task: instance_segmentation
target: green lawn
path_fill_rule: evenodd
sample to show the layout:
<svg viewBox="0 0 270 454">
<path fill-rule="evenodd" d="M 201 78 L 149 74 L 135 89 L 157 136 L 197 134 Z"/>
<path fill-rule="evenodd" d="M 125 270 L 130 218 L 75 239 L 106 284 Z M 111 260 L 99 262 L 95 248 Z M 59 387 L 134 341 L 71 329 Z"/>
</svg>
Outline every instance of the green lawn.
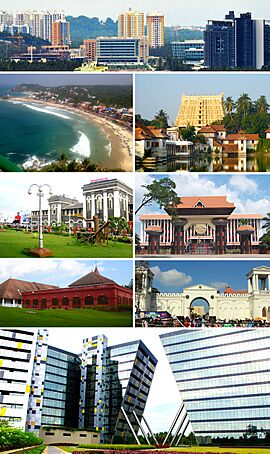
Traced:
<svg viewBox="0 0 270 454">
<path fill-rule="evenodd" d="M 152 452 L 161 453 L 171 453 L 175 452 L 182 453 L 196 453 L 201 454 L 205 453 L 222 454 L 263 454 L 270 453 L 270 449 L 261 447 L 257 448 L 249 447 L 244 448 L 232 447 L 224 448 L 220 447 L 198 446 L 190 447 L 164 448 L 156 449 Z M 122 445 L 122 447 L 118 447 L 119 452 L 124 449 L 136 452 L 136 450 L 143 452 L 143 449 L 147 450 L 154 449 L 147 446 L 132 446 L 130 449 L 129 445 Z M 81 453 L 85 452 L 91 446 L 87 444 L 88 448 L 82 448 L 67 446 L 59 446 L 60 449 L 70 453 L 77 451 Z M 98 449 L 110 449 L 111 445 L 93 445 L 92 448 Z M 113 449 L 111 451 L 113 454 Z"/>
<path fill-rule="evenodd" d="M 1 327 L 74 327 L 128 327 L 132 326 L 132 314 L 128 312 L 113 312 L 90 309 L 77 309 L 67 310 L 61 309 L 39 310 L 20 308 L 12 308 L 0 307 L 0 313 Z"/>
<path fill-rule="evenodd" d="M 53 253 L 53 257 L 66 258 L 72 258 L 76 257 L 85 258 L 111 258 L 118 257 L 125 258 L 132 257 L 132 244 L 127 244 L 119 242 L 109 241 L 108 246 L 104 245 L 99 245 L 81 244 L 77 242 L 76 238 L 52 234 L 44 234 L 44 247 L 50 249 Z M 33 248 L 38 247 L 38 235 L 29 234 L 19 231 L 3 230 L 5 231 L 0 231 L 0 257 L 10 258 L 17 257 L 29 257 L 22 252 L 24 248 Z"/>
</svg>

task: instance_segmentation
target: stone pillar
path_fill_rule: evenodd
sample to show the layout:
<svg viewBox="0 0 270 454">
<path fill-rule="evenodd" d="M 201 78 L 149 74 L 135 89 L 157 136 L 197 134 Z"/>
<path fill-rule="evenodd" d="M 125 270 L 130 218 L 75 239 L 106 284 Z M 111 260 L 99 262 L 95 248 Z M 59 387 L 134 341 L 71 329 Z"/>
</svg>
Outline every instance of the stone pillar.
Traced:
<svg viewBox="0 0 270 454">
<path fill-rule="evenodd" d="M 87 217 L 87 200 L 86 195 L 83 199 L 83 218 L 86 218 L 84 219 L 83 220 L 83 227 L 86 227 L 87 225 L 86 221 L 85 220 Z"/>
<path fill-rule="evenodd" d="M 60 225 L 62 220 L 62 214 L 61 205 L 59 202 L 57 205 L 57 225 Z"/>
<path fill-rule="evenodd" d="M 226 253 L 227 237 L 226 233 L 227 231 L 227 223 L 228 223 L 227 219 L 215 219 L 217 220 L 213 220 L 213 225 L 214 224 L 216 228 L 215 237 L 216 238 L 215 243 L 216 254 L 219 255 L 223 255 Z"/>
<path fill-rule="evenodd" d="M 250 278 L 248 278 L 248 293 L 251 293 L 252 291 L 252 279 Z"/>
<path fill-rule="evenodd" d="M 118 190 L 114 190 L 114 217 L 120 217 L 120 197 L 119 192 Z"/>
<path fill-rule="evenodd" d="M 171 253 L 180 255 L 184 254 L 184 246 L 185 248 L 184 239 L 184 227 L 187 222 L 186 219 L 180 219 L 172 222 L 174 230 L 174 238 L 171 247 Z"/>
<path fill-rule="evenodd" d="M 267 280 L 267 290 L 270 291 L 270 275 L 268 275 Z"/>
<path fill-rule="evenodd" d="M 107 191 L 104 191 L 103 194 L 103 220 L 106 222 L 108 219 L 108 206 L 107 195 Z"/>
<path fill-rule="evenodd" d="M 240 238 L 240 250 L 241 254 L 251 254 L 252 252 L 252 248 L 251 237 L 254 232 L 254 228 L 252 226 L 248 225 L 241 225 L 237 230 L 237 232 Z"/>
<path fill-rule="evenodd" d="M 160 227 L 156 226 L 151 226 L 153 227 L 149 227 L 145 230 L 148 235 L 148 254 L 152 255 L 156 255 L 159 254 L 160 250 L 160 238 L 163 232 Z"/>
<path fill-rule="evenodd" d="M 129 221 L 129 203 L 128 194 L 126 194 L 126 220 Z"/>
</svg>

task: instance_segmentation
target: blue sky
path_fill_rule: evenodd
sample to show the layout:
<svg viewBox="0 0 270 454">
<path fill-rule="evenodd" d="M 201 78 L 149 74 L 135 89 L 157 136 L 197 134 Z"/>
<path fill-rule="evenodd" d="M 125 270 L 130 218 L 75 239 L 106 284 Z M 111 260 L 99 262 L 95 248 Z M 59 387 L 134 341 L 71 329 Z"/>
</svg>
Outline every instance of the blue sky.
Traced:
<svg viewBox="0 0 270 454">
<path fill-rule="evenodd" d="M 243 174 L 219 175 L 192 173 L 187 173 L 180 174 L 170 174 L 169 178 L 176 183 L 176 191 L 179 196 L 215 196 L 227 195 L 228 202 L 233 202 L 236 207 L 233 213 L 260 214 L 264 216 L 270 211 L 270 174 L 265 174 L 247 175 Z M 138 173 L 135 175 L 136 181 L 136 197 L 136 207 L 140 205 L 145 190 L 142 185 L 148 184 L 154 179 L 160 179 L 166 176 L 162 174 L 142 174 Z M 165 213 L 155 202 L 154 204 L 143 207 L 138 213 L 136 217 L 136 231 L 140 234 L 140 228 L 139 215 L 149 213 Z"/>
<path fill-rule="evenodd" d="M 57 8 L 65 10 L 67 14 L 78 15 L 86 15 L 90 17 L 97 16 L 104 19 L 109 16 L 116 20 L 119 12 L 126 11 L 129 7 L 139 11 L 150 12 L 158 10 L 165 14 L 165 25 L 177 25 L 175 24 L 188 25 L 194 24 L 201 25 L 205 25 L 207 19 L 222 18 L 230 10 L 235 10 L 237 13 L 251 11 L 257 19 L 266 17 L 269 5 L 269 0 L 237 0 L 226 0 L 226 2 L 219 2 L 212 0 L 204 0 L 203 4 L 200 0 L 189 0 L 188 2 L 183 0 L 170 0 L 166 2 L 158 2 L 155 0 L 139 0 L 128 2 L 124 0 L 105 0 L 98 2 L 86 0 L 80 0 L 78 3 L 70 0 L 58 0 L 57 5 L 54 0 L 44 0 L 40 6 L 40 9 L 53 9 Z M 1 3 L 1 9 L 6 10 L 18 10 L 18 0 L 3 0 Z M 23 4 L 20 4 L 20 8 L 25 8 L 38 9 L 36 0 L 24 0 Z"/>
<path fill-rule="evenodd" d="M 37 259 L 0 259 L 0 282 L 4 281 L 10 277 L 25 280 L 33 281 L 65 287 L 81 277 L 94 270 L 96 264 L 101 274 L 113 280 L 119 284 L 124 285 L 129 284 L 133 274 L 133 266 L 131 260 L 90 260 L 72 259 L 58 260 L 54 259 L 38 260 Z"/>
<path fill-rule="evenodd" d="M 166 260 L 152 260 L 148 261 L 149 266 L 155 275 L 152 285 L 162 292 L 180 292 L 183 288 L 201 284 L 216 288 L 222 292 L 227 285 L 236 290 L 247 290 L 246 275 L 252 268 L 263 265 L 270 266 L 270 261 L 228 260 L 222 260 Z"/>
<path fill-rule="evenodd" d="M 70 85 L 128 85 L 132 84 L 132 76 L 128 74 L 58 74 L 10 74 L 6 75 L 1 73 L 0 78 L 0 86 L 11 86 L 19 84 L 31 83 L 38 84 L 45 86 Z"/>
<path fill-rule="evenodd" d="M 236 100 L 243 92 L 248 93 L 253 100 L 257 99 L 260 95 L 265 95 L 270 105 L 269 73 L 254 73 L 250 74 L 240 73 L 206 73 L 179 74 L 165 73 L 163 74 L 140 74 L 135 76 L 136 98 L 136 113 L 141 114 L 142 117 L 152 119 L 158 110 L 163 109 L 169 114 L 169 123 L 174 124 L 180 106 L 182 95 L 214 95 L 224 93 L 224 97 L 231 96 Z"/>
</svg>

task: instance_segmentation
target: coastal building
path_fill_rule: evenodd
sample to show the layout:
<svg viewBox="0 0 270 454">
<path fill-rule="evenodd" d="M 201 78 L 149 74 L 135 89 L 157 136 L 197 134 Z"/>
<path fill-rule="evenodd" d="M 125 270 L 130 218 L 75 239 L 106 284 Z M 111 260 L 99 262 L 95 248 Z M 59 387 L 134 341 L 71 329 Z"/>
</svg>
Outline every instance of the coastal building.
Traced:
<svg viewBox="0 0 270 454">
<path fill-rule="evenodd" d="M 262 225 L 263 215 L 255 213 L 250 214 L 246 213 L 234 213 L 236 207 L 233 203 L 228 201 L 226 196 L 194 196 L 192 197 L 180 197 L 180 204 L 175 207 L 167 207 L 164 214 L 156 213 L 142 214 L 139 219 L 140 221 L 140 245 L 143 251 L 145 247 L 149 251 L 151 240 L 151 229 L 155 227 L 160 229 L 160 236 L 159 245 L 162 251 L 171 248 L 171 253 L 184 254 L 209 254 L 213 253 L 220 254 L 236 250 L 243 253 L 252 253 L 252 251 L 257 251 L 260 238 L 262 234 Z M 244 248 L 242 243 L 244 238 L 242 232 L 245 228 L 249 239 L 248 243 Z"/>
<path fill-rule="evenodd" d="M 144 36 L 144 13 L 142 12 L 132 11 L 130 8 L 129 11 L 122 13 L 118 15 L 118 36 L 123 37 L 140 38 Z"/>
<path fill-rule="evenodd" d="M 23 296 L 22 296 L 24 292 L 30 292 L 40 290 L 54 289 L 58 287 L 54 286 L 35 282 L 30 282 L 18 279 L 10 278 L 0 284 L 0 306 L 7 307 L 22 307 L 22 302 Z"/>
<path fill-rule="evenodd" d="M 51 41 L 53 46 L 70 46 L 71 42 L 70 31 L 70 22 L 69 22 L 65 20 L 58 20 L 52 23 L 52 37 Z"/>
<path fill-rule="evenodd" d="M 207 140 L 208 144 L 212 151 L 220 151 L 224 154 L 240 154 L 244 155 L 250 151 L 256 151 L 260 140 L 260 135 L 247 133 L 241 130 L 237 133 L 229 134 L 224 126 L 225 125 L 208 125 L 202 128 L 198 132 L 199 135 L 204 135 Z M 266 132 L 266 139 L 267 137 L 267 130 Z"/>
<path fill-rule="evenodd" d="M 38 309 L 49 309 L 54 308 L 61 309 L 77 309 L 93 307 L 105 308 L 116 311 L 122 308 L 132 308 L 132 297 L 133 291 L 118 284 L 112 280 L 101 275 L 96 267 L 94 271 L 91 272 L 69 285 L 68 288 L 55 288 L 42 290 L 24 291 L 22 294 L 22 307 Z"/>
<path fill-rule="evenodd" d="M 191 319 L 200 314 L 197 313 L 197 306 L 202 307 L 202 300 L 204 311 L 203 316 L 207 318 L 212 317 L 218 320 L 263 320 L 270 321 L 270 268 L 266 266 L 259 266 L 252 269 L 246 274 L 247 282 L 247 289 L 235 290 L 228 286 L 222 294 L 217 288 L 205 285 L 202 283 L 190 287 L 186 287 L 180 292 L 160 292 L 153 287 L 154 274 L 149 268 L 146 262 L 137 262 L 135 269 L 135 286 L 136 290 L 135 303 L 138 311 L 167 311 L 175 318 L 184 318 L 188 317 Z"/>
<path fill-rule="evenodd" d="M 180 108 L 174 125 L 181 128 L 185 128 L 189 126 L 194 126 L 197 131 L 202 127 L 223 119 L 225 114 L 224 110 L 223 101 L 223 92 L 219 95 L 201 95 L 197 96 L 183 95 L 182 98 Z"/>
<path fill-rule="evenodd" d="M 164 47 L 164 15 L 160 13 L 156 12 L 152 13 L 148 13 L 146 17 L 147 36 L 149 41 L 149 47 L 151 48 L 155 48 Z"/>
<path fill-rule="evenodd" d="M 112 179 L 105 178 L 101 179 L 90 180 L 90 182 L 82 187 L 83 197 L 83 202 L 79 202 L 76 198 L 71 198 L 64 195 L 53 195 L 48 200 L 48 208 L 42 210 L 43 226 L 56 226 L 62 223 L 69 225 L 71 227 L 93 227 L 93 217 L 98 216 L 101 220 L 105 222 L 111 217 L 122 217 L 131 223 L 133 219 L 133 193 L 132 189 L 118 179 Z M 37 227 L 39 220 L 39 210 L 31 211 L 31 224 Z"/>
<path fill-rule="evenodd" d="M 83 440 L 87 440 L 86 436 L 92 431 L 91 442 L 110 442 L 120 437 L 127 442 L 136 437 L 143 418 L 143 415 L 154 374 L 157 360 L 141 340 L 109 346 L 107 338 L 103 335 L 97 335 L 83 340 L 82 352 L 75 354 L 49 345 L 48 330 L 0 330 L 0 344 L 1 352 L 0 373 L 3 379 L 0 384 L 0 419 L 31 432 L 42 433 L 53 436 L 55 431 L 64 427 L 81 429 Z"/>
<path fill-rule="evenodd" d="M 175 424 L 180 427 L 179 434 L 184 434 L 190 423 L 198 442 L 202 444 L 211 443 L 211 438 L 223 437 L 234 438 L 239 438 L 246 434 L 249 426 L 256 427 L 258 431 L 257 435 L 262 438 L 270 430 L 268 381 L 270 373 L 270 334 L 268 329 L 231 329 L 227 328 L 218 333 L 214 330 L 179 330 L 161 335 L 160 338 L 181 396 L 183 407 Z"/>
<path fill-rule="evenodd" d="M 166 144 L 169 137 L 165 128 L 158 128 L 154 126 L 146 126 L 141 124 L 137 124 L 135 131 L 135 153 L 136 157 L 142 158 L 146 154 L 150 154 L 155 157 L 161 158 L 166 156 Z"/>
<path fill-rule="evenodd" d="M 175 41 L 171 42 L 172 54 L 174 58 L 177 58 L 185 63 L 202 63 L 204 60 L 204 40 L 186 40 L 182 41 Z"/>
</svg>

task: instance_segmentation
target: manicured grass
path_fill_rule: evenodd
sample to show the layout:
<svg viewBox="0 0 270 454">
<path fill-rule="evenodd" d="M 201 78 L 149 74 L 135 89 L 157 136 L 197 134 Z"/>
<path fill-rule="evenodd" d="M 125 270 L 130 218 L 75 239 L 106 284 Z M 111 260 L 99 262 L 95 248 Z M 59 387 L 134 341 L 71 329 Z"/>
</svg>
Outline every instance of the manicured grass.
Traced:
<svg viewBox="0 0 270 454">
<path fill-rule="evenodd" d="M 161 448 L 154 451 L 154 452 L 167 453 L 165 452 L 191 453 L 206 454 L 210 453 L 217 454 L 257 454 L 263 454 L 270 453 L 270 449 L 261 447 L 257 448 L 249 447 L 245 448 L 229 447 L 228 448 L 203 446 L 195 446 L 193 447 Z M 150 446 L 116 445 L 92 445 L 90 449 L 90 445 L 88 448 L 82 448 L 67 446 L 59 446 L 59 448 L 67 452 L 71 453 L 75 451 L 80 452 L 86 451 L 91 449 L 111 449 L 112 454 L 115 449 L 119 451 L 124 450 L 136 452 L 142 450 L 150 450 L 154 448 Z"/>
<path fill-rule="evenodd" d="M 39 310 L 20 308 L 12 308 L 0 307 L 0 313 L 1 327 L 18 327 L 22 326 L 27 327 L 105 327 L 128 327 L 132 326 L 132 316 L 131 312 L 113 312 L 90 309 L 77 309 L 67 310 L 61 309 Z"/>
<path fill-rule="evenodd" d="M 145 449 L 154 449 L 155 447 L 156 446 L 148 445 L 139 445 L 141 446 L 135 445 L 115 444 L 116 445 L 108 444 L 95 444 L 91 445 L 79 445 L 78 447 L 70 446 L 57 446 L 61 449 L 67 452 L 71 453 L 75 451 L 80 452 L 85 452 L 85 451 L 93 449 L 102 450 L 106 449 L 106 450 L 119 451 L 123 450 L 126 451 L 126 450 L 135 451 Z"/>
<path fill-rule="evenodd" d="M 132 257 L 132 244 L 127 244 L 119 242 L 109 241 L 108 245 L 98 245 L 82 244 L 78 243 L 75 237 L 71 236 L 72 237 L 52 234 L 44 234 L 44 247 L 49 249 L 53 252 L 53 257 L 66 258 L 72 258 L 76 257 L 85 258 L 102 258 L 119 257 L 123 258 Z M 38 247 L 38 234 L 34 234 L 11 230 L 6 230 L 4 231 L 0 231 L 0 257 L 10 258 L 25 257 L 29 257 L 23 253 L 23 248 L 33 248 Z"/>
</svg>

